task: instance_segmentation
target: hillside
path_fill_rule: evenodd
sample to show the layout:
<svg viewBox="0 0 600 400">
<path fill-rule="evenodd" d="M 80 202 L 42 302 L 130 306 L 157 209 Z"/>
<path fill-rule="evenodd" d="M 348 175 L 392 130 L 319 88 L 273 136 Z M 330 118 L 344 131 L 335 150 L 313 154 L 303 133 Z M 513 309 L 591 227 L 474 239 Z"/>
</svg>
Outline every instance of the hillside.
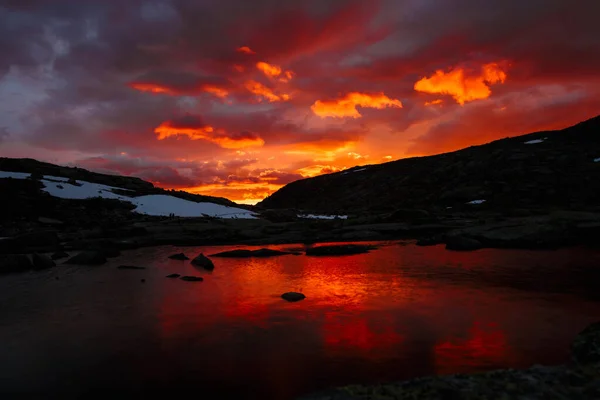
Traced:
<svg viewBox="0 0 600 400">
<path fill-rule="evenodd" d="M 319 176 L 290 183 L 258 204 L 260 208 L 278 209 L 291 208 L 308 212 L 329 213 L 391 212 L 400 208 L 415 208 L 436 211 L 471 209 L 498 211 L 513 209 L 542 209 L 595 210 L 599 208 L 598 194 L 600 190 L 600 116 L 562 130 L 540 132 L 504 139 L 454 152 L 432 156 L 403 159 L 383 164 L 357 167 L 341 172 Z M 479 204 L 465 204 L 474 201 Z"/>
<path fill-rule="evenodd" d="M 155 187 L 151 182 L 148 182 L 136 177 L 113 175 L 98 173 L 75 167 L 69 167 L 56 165 L 31 159 L 0 158 L 0 171 L 11 172 L 33 173 L 39 176 L 47 175 L 58 177 L 62 177 L 129 190 L 135 192 L 126 194 L 135 196 L 152 195 L 167 195 L 195 202 L 209 202 L 226 206 L 250 209 L 247 205 L 239 205 L 225 198 L 199 195 L 182 191 L 170 190 Z"/>
</svg>

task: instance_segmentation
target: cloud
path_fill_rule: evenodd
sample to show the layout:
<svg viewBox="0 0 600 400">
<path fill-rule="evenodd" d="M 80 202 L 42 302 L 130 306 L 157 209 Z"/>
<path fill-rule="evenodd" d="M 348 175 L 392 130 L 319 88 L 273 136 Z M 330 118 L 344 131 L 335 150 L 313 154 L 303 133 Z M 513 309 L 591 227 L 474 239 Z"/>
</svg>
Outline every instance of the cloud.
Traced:
<svg viewBox="0 0 600 400">
<path fill-rule="evenodd" d="M 242 53 L 249 54 L 256 54 L 256 52 L 255 52 L 247 46 L 242 46 L 238 48 L 237 47 L 237 51 Z"/>
<path fill-rule="evenodd" d="M 424 104 L 425 106 L 440 105 L 444 102 L 443 101 L 442 99 L 436 99 L 434 100 L 425 102 Z"/>
<path fill-rule="evenodd" d="M 250 92 L 256 95 L 260 99 L 265 99 L 270 102 L 275 102 L 288 101 L 291 97 L 287 94 L 275 94 L 272 90 L 261 83 L 253 80 L 248 80 L 245 84 L 246 89 Z"/>
<path fill-rule="evenodd" d="M 271 64 L 264 62 L 261 61 L 256 64 L 256 68 L 263 72 L 267 77 L 276 77 L 280 75 L 281 75 L 282 71 L 281 67 L 276 65 Z"/>
<path fill-rule="evenodd" d="M 351 118 L 360 118 L 361 115 L 356 108 L 357 106 L 378 109 L 382 109 L 387 107 L 402 108 L 402 104 L 399 100 L 390 98 L 382 93 L 372 94 L 351 92 L 340 98 L 326 101 L 317 100 L 311 107 L 311 110 L 317 115 L 323 118 L 327 117 L 342 118 L 350 117 Z"/>
<path fill-rule="evenodd" d="M 444 94 L 451 95 L 459 104 L 463 105 L 467 102 L 488 98 L 492 92 L 488 85 L 504 83 L 507 77 L 505 70 L 499 63 L 489 63 L 482 66 L 476 75 L 470 75 L 470 71 L 460 67 L 454 69 L 448 72 L 441 70 L 437 70 L 434 75 L 420 79 L 415 83 L 414 88 L 417 91 L 435 94 Z"/>
<path fill-rule="evenodd" d="M 154 129 L 158 140 L 164 140 L 170 137 L 175 137 L 186 136 L 192 140 L 205 140 L 215 143 L 224 148 L 231 149 L 237 149 L 264 145 L 264 140 L 254 133 L 248 132 L 243 132 L 232 134 L 227 134 L 221 130 L 216 130 L 212 126 L 205 124 L 201 118 L 196 116 L 187 116 L 174 120 L 169 120 L 164 122 Z"/>
<path fill-rule="evenodd" d="M 6 127 L 2 127 L 1 129 L 0 127 L 0 143 L 5 140 L 11 135 Z"/>
<path fill-rule="evenodd" d="M 197 74 L 184 72 L 162 71 L 151 71 L 140 76 L 134 80 L 128 83 L 129 87 L 141 91 L 156 93 L 163 93 L 171 95 L 196 95 L 204 92 L 209 93 L 221 98 L 226 97 L 229 93 L 228 87 L 231 87 L 231 82 L 224 78 L 216 76 L 202 76 Z"/>
</svg>

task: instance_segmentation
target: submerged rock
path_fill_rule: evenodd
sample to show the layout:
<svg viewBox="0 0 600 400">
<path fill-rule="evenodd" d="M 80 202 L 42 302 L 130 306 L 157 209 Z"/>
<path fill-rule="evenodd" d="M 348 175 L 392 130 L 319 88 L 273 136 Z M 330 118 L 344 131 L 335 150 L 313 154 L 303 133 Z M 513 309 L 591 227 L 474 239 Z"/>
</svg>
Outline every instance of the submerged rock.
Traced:
<svg viewBox="0 0 600 400">
<path fill-rule="evenodd" d="M 184 253 L 178 253 L 176 254 L 171 255 L 167 258 L 171 259 L 178 260 L 189 260 L 189 256 L 188 258 Z"/>
<path fill-rule="evenodd" d="M 32 256 L 32 260 L 33 268 L 36 269 L 45 269 L 54 267 L 56 265 L 54 261 L 49 257 L 45 255 L 34 253 Z"/>
<path fill-rule="evenodd" d="M 167 275 L 166 278 L 178 278 L 182 275 L 176 273 L 172 273 L 174 274 Z"/>
<path fill-rule="evenodd" d="M 69 257 L 69 254 L 63 251 L 58 251 L 53 254 L 52 254 L 51 258 L 52 260 L 56 260 Z"/>
<path fill-rule="evenodd" d="M 211 257 L 221 257 L 238 258 L 261 257 L 269 257 L 292 254 L 292 253 L 284 251 L 275 250 L 266 248 L 256 250 L 252 250 L 242 249 L 227 251 L 211 255 Z"/>
<path fill-rule="evenodd" d="M 375 246 L 365 245 L 350 244 L 348 245 L 330 245 L 314 247 L 306 249 L 306 255 L 313 256 L 323 256 L 346 255 L 350 255 L 367 253 L 371 250 L 376 248 Z"/>
<path fill-rule="evenodd" d="M 214 269 L 214 265 L 212 261 L 202 253 L 201 253 L 191 261 L 192 264 L 199 267 L 203 268 L 207 270 L 212 270 Z"/>
<path fill-rule="evenodd" d="M 203 281 L 203 279 L 202 277 L 192 276 L 182 276 L 180 279 L 184 281 L 197 282 Z M 175 273 L 174 275 L 176 275 Z"/>
<path fill-rule="evenodd" d="M 147 268 L 145 267 L 129 265 L 121 265 L 117 267 L 117 269 L 121 269 L 136 270 L 142 270 Z"/>
<path fill-rule="evenodd" d="M 303 294 L 298 292 L 287 292 L 281 295 L 281 297 L 285 300 L 291 302 L 295 302 L 300 301 L 306 298 L 307 297 Z"/>
<path fill-rule="evenodd" d="M 471 251 L 480 249 L 484 246 L 478 240 L 470 238 L 463 236 L 451 236 L 446 239 L 446 249 L 450 250 L 459 251 Z"/>
<path fill-rule="evenodd" d="M 577 335 L 571 346 L 572 359 L 579 364 L 583 364 L 600 363 L 600 322 L 592 324 L 587 327 Z"/>
<path fill-rule="evenodd" d="M 65 264 L 91 265 L 101 265 L 107 262 L 105 254 L 101 251 L 84 251 L 68 259 Z"/>
<path fill-rule="evenodd" d="M 0 273 L 20 272 L 29 270 L 33 268 L 33 265 L 30 259 L 26 255 L 18 254 L 0 254 Z"/>
</svg>

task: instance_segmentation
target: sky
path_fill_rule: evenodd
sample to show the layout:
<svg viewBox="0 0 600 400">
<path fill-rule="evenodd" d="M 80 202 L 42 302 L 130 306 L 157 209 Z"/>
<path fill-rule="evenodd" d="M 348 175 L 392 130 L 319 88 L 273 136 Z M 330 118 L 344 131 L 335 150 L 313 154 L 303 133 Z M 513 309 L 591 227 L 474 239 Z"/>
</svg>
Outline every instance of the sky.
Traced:
<svg viewBox="0 0 600 400">
<path fill-rule="evenodd" d="M 108 173 L 138 176 L 159 186 L 226 198 L 251 205 L 291 181 L 360 165 L 375 164 L 409 157 L 436 154 L 534 131 L 563 128 L 600 114 L 600 1 L 594 0 L 293 0 L 0 0 L 0 156 L 31 158 Z"/>
</svg>

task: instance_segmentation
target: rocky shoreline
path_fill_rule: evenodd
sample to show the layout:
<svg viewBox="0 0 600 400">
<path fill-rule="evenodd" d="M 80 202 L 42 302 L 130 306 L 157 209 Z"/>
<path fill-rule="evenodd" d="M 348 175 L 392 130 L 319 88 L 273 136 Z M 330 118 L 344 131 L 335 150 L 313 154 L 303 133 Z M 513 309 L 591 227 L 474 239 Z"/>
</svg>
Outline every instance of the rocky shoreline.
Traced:
<svg viewBox="0 0 600 400">
<path fill-rule="evenodd" d="M 556 249 L 561 247 L 581 245 L 597 246 L 600 230 L 600 213 L 590 212 L 557 211 L 545 214 L 514 217 L 480 213 L 447 214 L 442 216 L 429 216 L 420 218 L 381 216 L 328 220 L 304 220 L 296 218 L 285 222 L 274 222 L 265 218 L 257 219 L 173 218 L 140 216 L 104 225 L 100 219 L 97 224 L 68 222 L 40 216 L 36 221 L 29 221 L 8 233 L 17 234 L 0 239 L 0 254 L 23 254 L 92 251 L 104 252 L 107 258 L 121 250 L 163 245 L 186 246 L 229 245 L 311 244 L 329 242 L 346 242 L 403 240 L 415 240 L 417 245 L 425 246 L 444 244 L 448 250 L 469 251 L 484 248 Z"/>
<path fill-rule="evenodd" d="M 420 378 L 402 382 L 373 385 L 351 385 L 302 397 L 298 400 L 436 400 L 441 399 L 464 400 L 508 400 L 512 399 L 543 400 L 549 399 L 572 400 L 576 399 L 589 400 L 600 398 L 600 321 L 584 329 L 575 339 L 571 347 L 572 361 L 566 365 L 552 366 L 542 366 L 536 365 L 524 370 L 506 369 L 474 374 L 461 374 Z"/>
</svg>

